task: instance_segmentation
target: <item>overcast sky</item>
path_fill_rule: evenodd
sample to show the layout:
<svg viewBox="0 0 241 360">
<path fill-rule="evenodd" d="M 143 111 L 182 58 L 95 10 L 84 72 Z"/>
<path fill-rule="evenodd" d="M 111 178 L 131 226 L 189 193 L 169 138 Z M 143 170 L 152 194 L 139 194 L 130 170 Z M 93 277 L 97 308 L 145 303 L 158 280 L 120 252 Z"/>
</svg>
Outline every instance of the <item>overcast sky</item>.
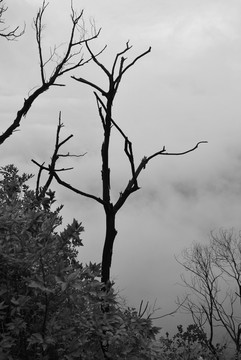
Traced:
<svg viewBox="0 0 241 360">
<path fill-rule="evenodd" d="M 107 43 L 107 49 L 100 59 L 109 66 L 116 53 L 124 49 L 127 39 L 134 46 L 128 55 L 130 60 L 152 45 L 152 52 L 143 58 L 126 74 L 119 91 L 114 110 L 115 120 L 127 134 L 133 145 L 137 165 L 141 159 L 161 149 L 164 145 L 169 152 L 183 151 L 194 146 L 199 141 L 208 140 L 194 152 L 182 157 L 158 157 L 149 163 L 139 180 L 140 190 L 132 195 L 118 215 L 117 224 L 118 235 L 114 247 L 112 275 L 121 296 L 126 297 L 129 304 L 137 306 L 141 300 L 153 302 L 162 309 L 159 314 L 167 313 L 175 307 L 175 298 L 184 291 L 179 285 L 181 269 L 173 257 L 194 242 L 204 242 L 208 240 L 210 230 L 234 227 L 239 230 L 241 205 L 241 150 L 240 145 L 241 123 L 241 4 L 240 0 L 128 0 L 79 1 L 75 0 L 76 10 L 84 8 L 85 25 L 88 29 L 90 19 L 94 20 L 97 28 L 102 27 L 101 35 L 93 44 L 94 50 L 99 50 Z M 75 138 L 66 146 L 66 151 L 81 153 L 88 152 L 83 158 L 72 160 L 75 170 L 65 175 L 65 179 L 82 190 L 100 195 L 100 150 L 102 138 L 102 130 L 91 89 L 71 79 L 66 75 L 63 79 L 67 86 L 63 88 L 53 88 L 38 99 L 22 123 L 21 131 L 17 132 L 1 146 L 1 166 L 13 162 L 22 171 L 36 173 L 37 169 L 31 162 L 32 158 L 40 162 L 46 161 L 50 158 L 60 109 L 65 127 L 63 136 L 73 133 Z M 1 131 L 10 123 L 30 90 L 40 83 L 37 49 L 31 24 L 41 0 L 7 0 L 9 8 L 5 18 L 8 23 L 21 26 L 26 22 L 26 34 L 16 42 L 1 41 L 0 93 Z M 80 260 L 100 262 L 104 235 L 104 218 L 101 206 L 93 201 L 79 197 L 54 184 L 59 203 L 64 203 L 63 217 L 66 224 L 74 217 L 83 222 L 85 229 L 83 236 L 84 247 L 80 249 Z M 69 15 L 70 5 L 68 0 L 49 0 L 45 18 L 44 49 L 47 57 L 50 47 L 65 42 L 71 25 Z M 122 191 L 129 179 L 129 166 L 123 153 L 123 142 L 121 137 L 114 135 L 112 146 L 112 191 L 114 198 Z M 105 82 L 102 74 L 92 64 L 75 71 L 73 75 L 86 77 L 104 86 Z M 170 331 L 180 318 L 167 318 L 158 324 Z"/>
</svg>

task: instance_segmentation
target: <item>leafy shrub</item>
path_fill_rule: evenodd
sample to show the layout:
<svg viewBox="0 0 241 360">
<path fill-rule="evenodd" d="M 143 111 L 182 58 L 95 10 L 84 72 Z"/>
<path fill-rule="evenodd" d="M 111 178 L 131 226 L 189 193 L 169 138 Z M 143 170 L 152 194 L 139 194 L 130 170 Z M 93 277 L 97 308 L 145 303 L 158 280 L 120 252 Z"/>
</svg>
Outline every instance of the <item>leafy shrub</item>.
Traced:
<svg viewBox="0 0 241 360">
<path fill-rule="evenodd" d="M 83 231 L 82 224 L 75 220 L 63 230 L 58 232 L 56 228 L 61 225 L 60 207 L 52 212 L 51 207 L 54 201 L 54 193 L 50 191 L 46 193 L 44 198 L 38 200 L 34 191 L 29 189 L 26 183 L 32 176 L 27 174 L 19 175 L 16 167 L 11 164 L 0 169 L 0 280 L 1 284 L 0 295 L 0 359 L 7 359 L 11 360 L 20 359 L 42 359 L 47 360 L 64 359 L 68 360 L 77 359 L 96 359 L 100 360 L 105 358 L 116 359 L 158 359 L 158 352 L 153 345 L 158 329 L 153 326 L 150 319 L 141 318 L 134 309 L 124 308 L 118 303 L 116 294 L 111 286 L 108 292 L 104 291 L 103 284 L 99 281 L 100 275 L 100 265 L 90 263 L 86 265 L 80 264 L 77 259 L 78 250 L 82 243 L 80 236 Z M 107 304 L 108 312 L 104 310 Z"/>
</svg>

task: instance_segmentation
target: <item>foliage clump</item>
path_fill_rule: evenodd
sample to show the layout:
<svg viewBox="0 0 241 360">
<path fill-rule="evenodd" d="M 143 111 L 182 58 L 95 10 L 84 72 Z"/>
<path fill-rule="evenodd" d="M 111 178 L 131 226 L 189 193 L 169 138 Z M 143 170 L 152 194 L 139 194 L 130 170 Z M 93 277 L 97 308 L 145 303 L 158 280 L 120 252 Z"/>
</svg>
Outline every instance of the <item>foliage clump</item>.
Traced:
<svg viewBox="0 0 241 360">
<path fill-rule="evenodd" d="M 216 351 L 211 351 L 208 341 L 207 334 L 199 327 L 195 324 L 189 324 L 185 331 L 182 325 L 177 326 L 177 332 L 171 339 L 168 333 L 166 333 L 166 337 L 161 337 L 160 340 L 162 351 L 162 359 L 165 360 L 220 360 L 224 349 L 220 344 L 217 344 L 215 348 Z"/>
<path fill-rule="evenodd" d="M 64 359 L 68 360 L 77 359 L 154 359 L 158 359 L 157 351 L 153 345 L 158 329 L 152 325 L 151 319 L 140 317 L 137 311 L 131 308 L 125 308 L 119 304 L 116 293 L 111 285 L 108 292 L 100 281 L 101 265 L 91 263 L 84 265 L 80 263 L 77 258 L 79 247 L 83 245 L 80 236 L 83 231 L 82 224 L 75 220 L 62 231 L 57 231 L 57 227 L 63 223 L 60 215 L 61 207 L 51 210 L 52 205 L 55 200 L 53 191 L 47 191 L 42 199 L 37 199 L 35 191 L 31 190 L 26 183 L 32 176 L 27 174 L 19 175 L 16 167 L 11 165 L 0 168 L 0 284 L 0 359 L 18 360 L 37 359 Z"/>
</svg>

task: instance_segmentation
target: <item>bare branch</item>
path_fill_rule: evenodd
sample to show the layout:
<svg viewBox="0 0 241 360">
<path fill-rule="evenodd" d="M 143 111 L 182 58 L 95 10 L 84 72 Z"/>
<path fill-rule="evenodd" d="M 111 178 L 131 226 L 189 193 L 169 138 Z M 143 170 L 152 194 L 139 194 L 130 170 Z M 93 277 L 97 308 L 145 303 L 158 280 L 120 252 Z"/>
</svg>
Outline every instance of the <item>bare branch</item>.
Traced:
<svg viewBox="0 0 241 360">
<path fill-rule="evenodd" d="M 86 155 L 88 153 L 86 152 L 82 154 L 76 155 L 78 154 L 70 154 L 69 152 L 66 154 L 58 154 L 58 157 L 82 157 Z"/>
<path fill-rule="evenodd" d="M 50 166 L 47 167 L 40 164 L 36 161 L 34 159 L 30 160 L 36 165 L 41 168 L 41 170 L 51 171 L 50 170 Z M 73 167 L 70 167 L 66 168 L 54 169 L 55 172 L 61 172 L 66 171 L 73 170 Z"/>
<path fill-rule="evenodd" d="M 173 153 L 167 153 L 165 147 L 161 150 L 148 157 L 143 157 L 143 158 L 140 163 L 131 179 L 128 183 L 124 191 L 120 193 L 119 199 L 117 201 L 114 206 L 114 211 L 117 212 L 123 205 L 131 193 L 135 192 L 135 191 L 139 190 L 139 188 L 137 184 L 137 179 L 143 169 L 145 169 L 148 162 L 155 157 L 159 155 L 176 155 L 174 156 L 184 155 L 193 151 L 202 143 L 207 143 L 207 141 L 202 141 L 197 143 L 194 147 L 183 152 Z M 130 160 L 131 159 L 131 155 L 129 159 Z"/>
<path fill-rule="evenodd" d="M 95 200 L 103 205 L 104 204 L 102 200 L 96 196 L 91 194 L 87 193 L 75 188 L 66 182 L 61 179 L 57 174 L 57 172 L 72 170 L 74 168 L 66 168 L 56 169 L 56 163 L 60 156 L 64 157 L 75 156 L 77 157 L 84 156 L 84 154 L 78 155 L 71 155 L 68 153 L 65 155 L 59 154 L 59 150 L 61 146 L 62 146 L 69 140 L 74 136 L 70 135 L 60 142 L 60 133 L 61 129 L 64 125 L 61 121 L 61 111 L 59 114 L 59 122 L 57 128 L 56 135 L 56 139 L 55 146 L 53 154 L 51 158 L 51 163 L 47 167 L 42 164 L 40 164 L 36 161 L 32 159 L 32 162 L 40 168 L 39 172 L 38 183 L 38 190 L 39 188 L 39 179 L 42 171 L 44 170 L 48 172 L 49 176 L 39 195 L 40 198 L 45 194 L 51 183 L 54 177 L 58 183 L 78 194 Z"/>
<path fill-rule="evenodd" d="M 101 87 L 92 82 L 81 77 L 72 76 L 70 77 L 77 81 L 88 85 L 99 91 L 103 96 L 106 96 L 107 94 Z M 106 48 L 106 46 L 103 46 L 105 47 L 96 54 L 94 55 L 91 51 L 91 56 L 89 60 L 88 61 L 90 61 L 96 59 Z M 87 62 L 87 61 L 85 61 L 85 65 Z"/>
<path fill-rule="evenodd" d="M 134 157 L 132 149 L 132 144 L 131 142 L 122 130 L 112 118 L 111 121 L 112 123 L 124 138 L 125 139 L 124 144 L 124 150 L 129 160 L 131 168 L 132 177 L 134 181 L 133 187 L 134 186 L 136 190 L 138 187 L 137 179 L 135 169 L 134 161 Z"/>
<path fill-rule="evenodd" d="M 104 108 L 105 113 L 106 111 L 106 107 L 105 105 L 96 92 L 94 92 L 95 98 L 96 96 L 96 101 L 99 115 L 102 123 L 102 124 L 104 130 L 106 125 L 105 121 L 105 118 L 102 111 L 102 108 Z"/>
<path fill-rule="evenodd" d="M 103 64 L 98 60 L 96 56 L 92 51 L 89 46 L 88 42 L 86 41 L 85 43 L 86 47 L 89 52 L 91 56 L 91 57 L 96 64 L 105 72 L 109 79 L 111 78 L 111 74 Z M 103 48 L 105 49 L 107 46 L 107 45 Z"/>
<path fill-rule="evenodd" d="M 0 29 L 0 37 L 2 37 L 6 39 L 7 40 L 11 41 L 15 40 L 23 35 L 25 31 L 26 26 L 24 23 L 23 31 L 22 29 L 19 33 L 19 26 L 18 26 L 11 30 L 9 30 L 9 26 L 3 27 L 5 28 Z M 0 24 L 4 24 L 5 22 L 3 18 L 3 15 L 8 9 L 3 2 L 3 0 L 1 0 L 0 3 Z"/>
<path fill-rule="evenodd" d="M 142 308 L 143 304 L 143 300 L 142 299 L 139 307 L 138 316 L 138 317 L 142 318 L 146 312 L 148 308 L 149 302 L 150 301 L 147 301 L 145 306 L 143 310 Z"/>
<path fill-rule="evenodd" d="M 149 49 L 142 53 L 138 56 L 129 64 L 124 68 L 123 69 L 125 59 L 126 58 L 122 57 L 120 65 L 119 74 L 115 80 L 116 81 L 114 81 L 116 92 L 122 77 L 127 70 L 135 64 L 138 60 L 146 55 L 151 52 L 151 47 L 149 47 Z M 128 51 L 131 47 L 130 48 L 127 42 L 127 49 Z"/>
<path fill-rule="evenodd" d="M 149 316 L 150 319 L 153 320 L 161 319 L 168 316 L 172 316 L 176 313 L 177 313 L 180 308 L 182 307 L 186 300 L 186 298 L 179 304 L 178 305 L 173 311 L 172 311 L 163 315 L 156 317 Z"/>
<path fill-rule="evenodd" d="M 36 18 L 34 19 L 34 23 L 36 39 L 38 48 L 40 64 L 40 70 L 42 83 L 43 85 L 45 84 L 45 80 L 44 67 L 47 62 L 47 60 L 44 65 L 42 50 L 41 38 L 43 30 L 42 20 L 44 12 L 46 9 L 49 3 L 46 3 L 45 0 L 44 0 L 41 7 L 38 12 Z"/>
<path fill-rule="evenodd" d="M 97 85 L 95 83 L 91 82 L 90 81 L 80 77 L 78 78 L 74 77 L 76 76 L 72 76 L 70 77 L 77 81 L 88 85 L 99 91 L 103 96 L 106 96 L 106 92 L 101 88 Z"/>
<path fill-rule="evenodd" d="M 62 185 L 72 191 L 82 196 L 93 199 L 94 200 L 103 205 L 104 204 L 101 198 L 100 198 L 96 196 L 82 191 L 73 187 L 69 184 L 61 179 L 59 177 L 56 173 L 57 172 L 54 172 L 54 176 L 58 183 Z"/>
<path fill-rule="evenodd" d="M 66 182 L 61 179 L 57 174 L 57 171 L 61 171 L 70 170 L 74 168 L 64 168 L 57 170 L 58 169 L 54 169 L 54 171 L 50 170 L 50 168 L 48 167 L 43 167 L 43 169 L 50 172 L 51 171 L 53 175 L 53 176 L 59 184 L 78 194 L 79 195 L 89 198 L 90 198 L 98 202 L 103 205 L 103 202 L 101 198 L 97 197 L 96 196 L 82 191 L 72 186 Z M 42 166 L 36 162 L 37 161 L 32 160 L 32 162 L 39 166 Z M 51 173 L 50 174 L 51 176 Z"/>
<path fill-rule="evenodd" d="M 118 53 L 117 54 L 114 61 L 112 68 L 112 71 L 111 72 L 113 77 L 114 77 L 115 69 L 116 66 L 119 58 L 121 56 L 132 48 L 132 46 L 129 46 L 129 41 L 127 41 L 126 46 L 126 48 L 122 51 Z M 120 72 L 119 70 L 119 74 L 120 76 Z"/>
<path fill-rule="evenodd" d="M 162 150 L 155 153 L 147 158 L 147 162 L 148 162 L 153 158 L 159 155 L 169 155 L 178 156 L 187 154 L 194 151 L 196 149 L 197 149 L 200 144 L 205 143 L 209 143 L 206 141 L 201 141 L 197 143 L 194 147 L 183 152 L 176 152 L 170 153 L 166 152 L 166 150 L 164 146 Z"/>
<path fill-rule="evenodd" d="M 16 40 L 16 39 L 20 37 L 25 33 L 26 25 L 24 25 L 24 27 L 22 31 L 21 31 L 17 34 L 18 29 L 19 31 L 19 26 L 10 31 L 6 32 L 8 29 L 8 27 L 6 27 L 0 30 L 0 36 L 10 41 Z"/>
<path fill-rule="evenodd" d="M 93 40 L 97 38 L 99 35 L 101 31 L 101 27 L 99 30 L 94 33 L 94 35 L 93 35 L 87 39 L 84 39 L 84 38 L 78 41 L 74 42 L 73 41 L 73 46 L 79 45 L 83 44 L 88 43 Z M 104 47 L 96 56 L 95 54 L 95 58 L 97 56 L 104 51 L 104 49 L 108 46 L 104 46 Z M 81 17 L 83 13 L 82 11 L 81 15 Z M 92 60 L 92 57 L 91 58 Z"/>
<path fill-rule="evenodd" d="M 41 195 L 40 194 L 41 189 L 40 188 L 40 182 L 41 176 L 43 169 L 44 163 L 42 163 L 39 167 L 39 169 L 37 178 L 36 187 L 36 191 L 35 189 L 37 199 L 40 199 Z M 38 163 L 37 165 L 39 165 Z M 45 196 L 45 193 L 44 194 Z"/>
<path fill-rule="evenodd" d="M 44 60 L 42 44 L 41 40 L 43 28 L 43 19 L 44 13 L 48 5 L 45 0 L 44 0 L 42 6 L 38 11 L 36 18 L 34 19 L 34 23 L 40 63 L 40 72 L 42 85 L 38 87 L 35 91 L 24 100 L 23 104 L 12 123 L 0 136 L 0 146 L 20 125 L 22 118 L 26 116 L 34 101 L 52 86 L 64 86 L 64 84 L 57 83 L 57 79 L 64 74 L 84 65 L 93 59 L 91 58 L 84 61 L 83 56 L 73 64 L 69 61 L 81 53 L 79 52 L 73 53 L 73 48 L 78 45 L 85 44 L 99 36 L 99 32 L 87 39 L 76 41 L 75 39 L 76 29 L 83 14 L 83 10 L 78 16 L 76 13 L 72 13 L 71 20 L 72 18 L 72 26 L 66 48 L 64 54 L 59 58 L 55 67 L 48 79 L 45 72 L 45 68 L 49 61 L 53 60 L 54 55 L 56 55 L 56 47 L 47 60 Z"/>
</svg>

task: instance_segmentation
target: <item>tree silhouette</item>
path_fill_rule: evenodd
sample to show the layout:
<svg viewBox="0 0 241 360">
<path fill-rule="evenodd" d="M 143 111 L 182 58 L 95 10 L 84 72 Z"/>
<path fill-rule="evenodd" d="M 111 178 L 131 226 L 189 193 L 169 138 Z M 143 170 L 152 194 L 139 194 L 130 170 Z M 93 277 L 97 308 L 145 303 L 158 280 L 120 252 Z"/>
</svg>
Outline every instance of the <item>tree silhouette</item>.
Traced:
<svg viewBox="0 0 241 360">
<path fill-rule="evenodd" d="M 124 204 L 130 195 L 139 189 L 138 182 L 138 178 L 140 174 L 146 167 L 149 161 L 160 155 L 172 156 L 184 155 L 195 150 L 200 143 L 205 143 L 206 141 L 199 142 L 192 148 L 182 152 L 167 152 L 165 147 L 146 157 L 145 155 L 137 167 L 135 165 L 132 143 L 126 134 L 113 118 L 113 107 L 115 98 L 124 74 L 142 58 L 150 52 L 151 48 L 148 49 L 127 64 L 127 58 L 123 56 L 132 49 L 127 41 L 125 48 L 116 55 L 110 70 L 100 61 L 91 49 L 88 42 L 86 40 L 85 45 L 94 63 L 106 77 L 108 81 L 108 87 L 105 89 L 100 85 L 82 77 L 71 76 L 78 82 L 89 86 L 94 89 L 94 95 L 96 100 L 98 112 L 103 128 L 103 141 L 101 149 L 102 169 L 101 168 L 102 191 L 102 196 L 97 196 L 76 188 L 62 179 L 59 175 L 60 171 L 70 170 L 70 168 L 56 169 L 56 162 L 61 155 L 58 150 L 74 135 L 71 135 L 64 140 L 60 142 L 60 131 L 63 125 L 61 122 L 61 116 L 60 114 L 55 147 L 51 162 L 48 166 L 32 160 L 40 169 L 40 173 L 44 170 L 49 171 L 49 183 L 54 178 L 60 184 L 78 194 L 92 199 L 98 202 L 104 208 L 106 225 L 105 232 L 105 238 L 102 256 L 102 282 L 106 284 L 110 281 L 110 273 L 114 241 L 117 234 L 115 223 L 117 214 Z M 119 132 L 123 138 L 124 146 L 124 152 L 129 162 L 131 175 L 127 184 L 119 194 L 119 198 L 114 202 L 111 197 L 111 170 L 109 165 L 111 132 L 114 129 Z"/>
<path fill-rule="evenodd" d="M 241 295 L 241 277 L 240 273 L 241 265 L 241 236 L 236 234 L 233 230 L 221 230 L 219 234 L 211 233 L 209 244 L 194 244 L 190 249 L 186 249 L 182 255 L 182 260 L 177 260 L 188 272 L 191 276 L 188 280 L 182 275 L 183 282 L 189 293 L 184 302 L 182 301 L 181 308 L 192 316 L 194 322 L 204 330 L 207 326 L 209 335 L 208 338 L 210 349 L 215 353 L 216 349 L 213 343 L 215 334 L 215 329 L 220 326 L 226 330 L 235 347 L 237 356 L 241 355 L 241 319 L 240 315 Z"/>
</svg>

